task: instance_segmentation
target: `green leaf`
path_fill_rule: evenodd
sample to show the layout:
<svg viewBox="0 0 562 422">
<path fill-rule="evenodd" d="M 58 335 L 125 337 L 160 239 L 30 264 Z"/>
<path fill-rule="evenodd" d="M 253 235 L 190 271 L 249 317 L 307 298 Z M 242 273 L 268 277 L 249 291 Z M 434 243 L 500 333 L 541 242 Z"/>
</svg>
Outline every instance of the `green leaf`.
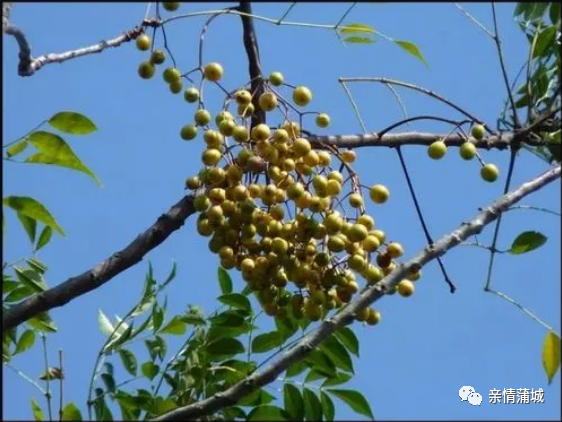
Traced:
<svg viewBox="0 0 562 422">
<path fill-rule="evenodd" d="M 46 265 L 36 258 L 25 258 L 26 261 L 31 268 L 40 274 L 44 274 L 48 269 Z"/>
<path fill-rule="evenodd" d="M 307 421 L 320 421 L 322 417 L 322 411 L 321 404 L 319 399 L 313 391 L 303 386 L 303 396 L 305 412 L 305 417 Z"/>
<path fill-rule="evenodd" d="M 87 117 L 79 113 L 68 111 L 60 112 L 51 117 L 47 122 L 54 128 L 66 133 L 76 135 L 83 135 L 91 133 L 97 130 L 96 125 Z"/>
<path fill-rule="evenodd" d="M 98 309 L 98 322 L 100 329 L 104 334 L 108 335 L 112 335 L 115 329 L 113 325 L 109 319 L 103 312 L 101 309 Z"/>
<path fill-rule="evenodd" d="M 337 373 L 333 376 L 327 379 L 326 380 L 322 385 L 323 389 L 325 387 L 339 385 L 344 383 L 348 381 L 352 378 L 352 375 L 344 372 L 335 372 Z"/>
<path fill-rule="evenodd" d="M 348 327 L 343 327 L 336 331 L 335 335 L 345 348 L 358 357 L 359 357 L 359 342 L 353 330 Z"/>
<path fill-rule="evenodd" d="M 159 366 L 152 362 L 153 361 L 148 361 L 144 363 L 143 363 L 141 367 L 141 371 L 144 376 L 151 380 L 153 380 L 156 375 L 158 374 L 159 370 Z"/>
<path fill-rule="evenodd" d="M 16 288 L 9 293 L 4 300 L 4 302 L 9 303 L 17 302 L 25 298 L 26 298 L 34 293 L 34 290 L 27 286 L 21 286 Z"/>
<path fill-rule="evenodd" d="M 416 57 L 427 67 L 428 67 L 428 65 L 426 61 L 418 47 L 413 43 L 406 41 L 401 41 L 395 40 L 394 42 L 399 46 L 408 52 Z"/>
<path fill-rule="evenodd" d="M 137 372 L 137 361 L 135 356 L 133 353 L 126 349 L 120 349 L 118 353 L 125 368 L 132 376 L 136 376 Z"/>
<path fill-rule="evenodd" d="M 162 362 L 166 354 L 167 348 L 166 343 L 162 337 L 156 335 L 155 340 L 148 339 L 144 341 L 146 345 L 152 360 L 155 360 L 156 357 L 159 357 Z"/>
<path fill-rule="evenodd" d="M 17 212 L 41 222 L 46 225 L 49 226 L 63 236 L 65 235 L 62 229 L 55 220 L 48 210 L 38 201 L 30 197 L 9 196 L 3 199 L 3 204 L 13 209 Z"/>
<path fill-rule="evenodd" d="M 36 230 L 36 220 L 25 215 L 19 212 L 18 211 L 17 216 L 25 230 L 29 238 L 31 243 L 33 244 L 35 240 Z"/>
<path fill-rule="evenodd" d="M 156 397 L 155 401 L 154 402 L 154 411 L 153 413 L 155 416 L 162 415 L 178 407 L 178 405 L 171 399 L 164 399 L 161 397 Z"/>
<path fill-rule="evenodd" d="M 48 313 L 44 312 L 46 313 L 41 313 L 32 318 L 27 321 L 27 324 L 38 330 L 45 332 L 56 332 L 57 328 Z"/>
<path fill-rule="evenodd" d="M 262 405 L 254 408 L 247 416 L 246 421 L 282 421 L 287 420 L 284 410 L 276 406 L 268 405 Z"/>
<path fill-rule="evenodd" d="M 336 366 L 349 372 L 354 373 L 353 368 L 353 364 L 350 356 L 348 352 L 334 336 L 330 336 L 321 344 L 320 349 L 333 361 Z"/>
<path fill-rule="evenodd" d="M 371 44 L 376 42 L 372 39 L 368 37 L 350 36 L 351 37 L 347 37 L 342 41 L 349 43 L 354 43 Z"/>
<path fill-rule="evenodd" d="M 17 288 L 20 284 L 21 283 L 17 282 L 10 278 L 5 275 L 4 274 L 2 285 L 2 290 L 3 294 L 7 294 Z"/>
<path fill-rule="evenodd" d="M 374 416 L 372 412 L 369 404 L 363 395 L 359 392 L 354 390 L 350 390 L 328 389 L 327 392 L 333 395 L 341 400 L 351 407 L 354 411 L 358 413 L 368 417 L 372 420 L 374 420 Z"/>
<path fill-rule="evenodd" d="M 333 421 L 335 416 L 335 408 L 333 402 L 329 396 L 323 391 L 321 391 L 321 405 L 322 411 L 327 422 L 328 421 Z"/>
<path fill-rule="evenodd" d="M 243 397 L 237 404 L 241 406 L 255 406 L 264 405 L 268 404 L 274 400 L 275 400 L 275 396 L 272 395 L 263 389 L 258 389 L 260 390 L 255 390 Z"/>
<path fill-rule="evenodd" d="M 313 369 L 311 369 L 308 373 L 304 380 L 305 383 L 309 384 L 313 382 L 314 381 L 327 378 L 329 375 L 317 370 Z"/>
<path fill-rule="evenodd" d="M 35 271 L 31 269 L 24 269 L 14 265 L 13 269 L 18 279 L 22 284 L 27 286 L 37 292 L 45 292 L 48 288 L 41 275 Z"/>
<path fill-rule="evenodd" d="M 252 353 L 263 353 L 281 345 L 283 340 L 277 331 L 271 331 L 273 332 L 264 333 L 257 336 L 253 338 L 251 347 Z"/>
<path fill-rule="evenodd" d="M 335 375 L 335 365 L 332 361 L 324 351 L 320 349 L 316 349 L 311 352 L 304 360 L 308 366 L 306 367 L 312 367 L 316 371 L 326 375 L 331 376 Z"/>
<path fill-rule="evenodd" d="M 25 351 L 33 347 L 35 340 L 35 334 L 34 330 L 27 329 L 22 335 L 21 335 L 17 342 L 16 348 L 13 354 L 17 354 Z"/>
<path fill-rule="evenodd" d="M 127 325 L 123 323 L 117 330 L 113 336 L 112 340 L 106 346 L 103 351 L 107 353 L 116 349 L 121 345 L 131 338 L 133 329 L 133 324 Z"/>
<path fill-rule="evenodd" d="M 96 416 L 96 420 L 101 421 L 113 421 L 113 416 L 105 401 L 104 391 L 100 388 L 96 388 L 95 391 L 96 398 L 93 400 L 93 404 Z"/>
<path fill-rule="evenodd" d="M 556 47 L 554 43 L 558 29 L 556 25 L 552 25 L 544 29 L 538 34 L 538 38 L 533 52 L 533 58 L 541 57 L 548 49 L 552 49 Z"/>
<path fill-rule="evenodd" d="M 102 373 L 101 376 L 102 380 L 104 383 L 108 391 L 114 393 L 116 388 L 116 384 L 114 378 L 112 374 L 106 373 Z"/>
<path fill-rule="evenodd" d="M 560 4 L 556 2 L 551 2 L 550 5 L 549 13 L 549 17 L 551 21 L 553 24 L 557 24 L 560 20 Z"/>
<path fill-rule="evenodd" d="M 548 384 L 550 385 L 554 377 L 560 366 L 561 356 L 561 340 L 553 331 L 549 331 L 546 336 L 543 344 L 542 357 L 543 366 L 545 370 L 548 380 Z"/>
<path fill-rule="evenodd" d="M 338 29 L 342 34 L 359 33 L 375 33 L 375 29 L 372 27 L 368 25 L 359 23 L 352 23 L 341 27 Z"/>
<path fill-rule="evenodd" d="M 533 231 L 527 231 L 518 235 L 512 244 L 511 248 L 508 252 L 512 254 L 520 254 L 529 252 L 538 248 L 542 246 L 547 241 L 547 237 L 539 232 Z"/>
<path fill-rule="evenodd" d="M 233 286 L 231 278 L 227 271 L 223 268 L 222 267 L 218 267 L 218 278 L 221 291 L 223 295 L 232 293 Z"/>
<path fill-rule="evenodd" d="M 163 308 L 156 303 L 155 304 L 152 311 L 153 329 L 154 333 L 156 333 L 161 326 L 163 322 L 165 312 Z"/>
<path fill-rule="evenodd" d="M 285 383 L 284 388 L 284 403 L 285 409 L 288 414 L 292 420 L 303 420 L 304 416 L 304 402 L 299 390 L 299 389 L 290 383 Z"/>
<path fill-rule="evenodd" d="M 240 309 L 247 311 L 251 311 L 251 304 L 248 298 L 242 294 L 234 293 L 229 294 L 225 294 L 217 298 L 220 302 L 231 307 L 231 308 Z"/>
<path fill-rule="evenodd" d="M 35 251 L 38 251 L 42 248 L 48 244 L 51 239 L 52 235 L 52 228 L 49 226 L 45 226 L 41 232 L 39 238 L 35 247 Z"/>
<path fill-rule="evenodd" d="M 518 2 L 516 7 L 514 11 L 514 17 L 516 17 L 526 12 L 526 11 L 529 7 L 533 7 L 533 3 L 527 2 Z"/>
<path fill-rule="evenodd" d="M 294 377 L 298 375 L 304 371 L 309 367 L 305 362 L 301 360 L 289 366 L 286 371 L 286 378 L 289 378 Z"/>
<path fill-rule="evenodd" d="M 177 264 L 174 262 L 170 273 L 166 279 L 162 284 L 159 289 L 163 289 L 164 288 L 175 278 L 177 270 Z"/>
<path fill-rule="evenodd" d="M 44 131 L 38 131 L 33 133 L 29 137 L 30 141 L 40 152 L 29 157 L 24 161 L 27 163 L 37 163 L 42 164 L 55 165 L 71 169 L 82 172 L 88 175 L 99 185 L 101 185 L 100 181 L 97 177 L 76 155 L 70 147 L 60 136 Z"/>
<path fill-rule="evenodd" d="M 36 398 L 32 398 L 31 401 L 31 405 L 33 413 L 34 419 L 36 421 L 42 421 L 44 418 L 44 414 L 41 408 L 35 399 Z"/>
<path fill-rule="evenodd" d="M 80 411 L 73 402 L 71 402 L 64 407 L 62 413 L 62 420 L 65 421 L 82 421 L 82 416 Z"/>
<path fill-rule="evenodd" d="M 178 316 L 174 316 L 159 332 L 166 334 L 181 335 L 185 334 L 187 327 L 186 323 Z"/>
<path fill-rule="evenodd" d="M 12 157 L 22 152 L 27 148 L 28 144 L 27 139 L 24 139 L 9 147 L 6 152 L 7 156 L 8 157 Z"/>
<path fill-rule="evenodd" d="M 240 407 L 236 407 L 232 406 L 233 407 L 228 407 L 224 409 L 225 419 L 228 420 L 243 419 L 247 418 L 245 413 Z"/>
<path fill-rule="evenodd" d="M 235 355 L 239 353 L 242 353 L 246 350 L 242 343 L 238 340 L 233 338 L 222 338 L 209 344 L 206 349 L 210 359 L 214 361 L 219 360 L 225 356 Z"/>
</svg>

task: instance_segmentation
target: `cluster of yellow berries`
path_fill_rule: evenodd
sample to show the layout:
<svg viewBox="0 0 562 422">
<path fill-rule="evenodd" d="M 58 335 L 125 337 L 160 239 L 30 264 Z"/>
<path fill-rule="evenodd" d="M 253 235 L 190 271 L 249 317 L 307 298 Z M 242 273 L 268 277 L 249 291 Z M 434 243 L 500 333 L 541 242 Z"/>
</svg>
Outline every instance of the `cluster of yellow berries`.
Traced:
<svg viewBox="0 0 562 422">
<path fill-rule="evenodd" d="M 495 182 L 499 176 L 499 170 L 496 165 L 489 163 L 485 163 L 480 160 L 482 165 L 480 173 L 482 179 L 488 182 Z M 447 151 L 447 145 L 442 139 L 434 142 L 429 146 L 427 151 L 430 158 L 438 160 L 444 157 Z M 467 160 L 471 160 L 478 155 L 476 146 L 470 141 L 466 140 L 459 149 L 459 153 L 462 159 Z M 478 141 L 483 139 L 485 134 L 485 127 L 480 124 L 473 124 L 471 131 L 472 136 Z"/>
<path fill-rule="evenodd" d="M 214 118 L 215 128 L 210 127 L 213 119 L 210 112 L 202 107 L 199 91 L 194 86 L 184 90 L 184 99 L 191 103 L 199 102 L 199 107 L 193 117 L 194 123 L 183 126 L 180 131 L 181 138 L 188 141 L 196 138 L 201 127 L 205 146 L 200 158 L 205 168 L 186 180 L 186 188 L 195 191 L 194 206 L 198 213 L 197 233 L 209 238 L 209 249 L 219 256 L 221 265 L 226 269 L 238 269 L 268 315 L 284 318 L 290 311 L 296 319 L 306 317 L 316 321 L 349 302 L 360 289 L 357 276 L 363 278 L 368 286 L 380 281 L 396 267 L 394 260 L 403 255 L 403 247 L 398 242 L 386 242 L 386 234 L 375 226 L 375 220 L 365 212 L 363 197 L 357 176 L 350 165 L 357 158 L 354 151 L 339 151 L 335 148 L 317 149 L 305 138 L 298 122 L 288 118 L 289 103 L 273 88 L 285 85 L 282 73 L 275 72 L 261 80 L 263 90 L 255 102 L 253 92 L 242 88 L 227 94 L 224 108 Z M 262 123 L 250 128 L 250 117 L 255 113 L 255 106 L 267 113 L 283 109 L 283 122 L 274 128 Z M 299 107 L 307 106 L 312 99 L 312 92 L 305 86 L 292 87 L 292 102 Z M 218 63 L 210 63 L 200 70 L 208 82 L 219 82 L 225 69 Z M 163 75 L 172 92 L 181 91 L 181 75 L 178 69 L 168 68 Z M 384 185 L 376 184 L 369 188 L 369 196 L 374 203 L 381 204 L 389 199 L 389 191 Z M 414 292 L 414 282 L 422 274 L 418 271 L 399 284 L 396 290 L 405 298 Z M 379 322 L 380 313 L 372 308 L 367 308 L 355 317 L 372 325 Z M 316 126 L 323 128 L 330 124 L 330 117 L 325 113 L 316 113 Z M 227 108 L 235 104 L 236 117 Z"/>
</svg>

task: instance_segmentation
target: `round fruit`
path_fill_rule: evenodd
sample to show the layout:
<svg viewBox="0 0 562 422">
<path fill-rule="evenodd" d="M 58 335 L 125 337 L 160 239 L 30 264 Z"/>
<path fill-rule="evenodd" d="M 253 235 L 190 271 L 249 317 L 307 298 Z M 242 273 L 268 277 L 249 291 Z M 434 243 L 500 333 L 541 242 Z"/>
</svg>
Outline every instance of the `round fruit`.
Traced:
<svg viewBox="0 0 562 422">
<path fill-rule="evenodd" d="M 236 126 L 233 130 L 232 135 L 233 139 L 238 142 L 246 142 L 249 140 L 250 136 L 249 132 L 247 128 L 243 126 Z"/>
<path fill-rule="evenodd" d="M 175 81 L 179 81 L 181 77 L 181 75 L 180 71 L 176 68 L 168 68 L 164 70 L 163 74 L 163 78 L 167 83 L 171 83 Z"/>
<path fill-rule="evenodd" d="M 351 150 L 346 150 L 341 153 L 341 157 L 344 162 L 350 164 L 356 161 L 356 155 L 355 151 Z"/>
<path fill-rule="evenodd" d="M 375 185 L 373 185 L 370 189 L 370 197 L 375 203 L 380 204 L 384 203 L 388 200 L 389 196 L 389 192 L 387 188 L 383 185 L 379 184 Z"/>
<path fill-rule="evenodd" d="M 239 105 L 246 105 L 250 103 L 251 101 L 251 94 L 249 91 L 242 89 L 243 90 L 238 90 L 234 95 L 234 97 L 236 101 Z"/>
<path fill-rule="evenodd" d="M 251 103 L 247 103 L 249 104 L 239 105 L 237 109 L 238 115 L 244 118 L 247 118 L 251 116 L 254 112 L 254 105 Z"/>
<path fill-rule="evenodd" d="M 151 45 L 151 40 L 149 36 L 145 34 L 141 34 L 136 40 L 136 46 L 139 50 L 144 51 L 150 49 Z"/>
<path fill-rule="evenodd" d="M 194 87 L 191 87 L 184 91 L 184 98 L 187 102 L 192 103 L 193 103 L 199 100 L 199 93 L 198 89 Z"/>
<path fill-rule="evenodd" d="M 311 150 L 311 146 L 309 141 L 303 138 L 297 138 L 293 144 L 293 151 L 296 157 L 300 157 L 305 155 Z"/>
<path fill-rule="evenodd" d="M 222 156 L 222 154 L 219 150 L 214 148 L 212 148 L 205 150 L 202 154 L 202 160 L 205 165 L 210 166 L 216 165 L 220 160 Z"/>
<path fill-rule="evenodd" d="M 166 57 L 164 51 L 160 49 L 157 49 L 152 52 L 150 60 L 152 64 L 160 64 L 164 63 Z"/>
<path fill-rule="evenodd" d="M 277 98 L 275 94 L 271 92 L 266 92 L 259 97 L 259 105 L 261 109 L 267 112 L 269 112 L 273 110 L 277 107 L 278 102 Z"/>
<path fill-rule="evenodd" d="M 386 253 L 392 258 L 397 258 L 403 255 L 404 251 L 402 245 L 396 242 L 392 242 L 388 245 Z"/>
<path fill-rule="evenodd" d="M 180 2 L 176 2 L 164 1 L 162 4 L 165 10 L 170 11 L 174 11 L 178 9 L 180 5 Z"/>
<path fill-rule="evenodd" d="M 181 92 L 183 87 L 183 84 L 181 80 L 177 80 L 170 83 L 169 86 L 170 91 L 174 94 L 177 94 Z"/>
<path fill-rule="evenodd" d="M 220 80 L 224 73 L 223 68 L 219 63 L 214 62 L 205 66 L 204 70 L 204 74 L 205 78 L 212 82 L 216 82 Z"/>
<path fill-rule="evenodd" d="M 483 179 L 488 182 L 492 182 L 496 181 L 499 175 L 499 169 L 494 164 L 488 163 L 481 168 L 481 172 L 480 172 L 482 179 Z"/>
<path fill-rule="evenodd" d="M 398 284 L 397 289 L 399 294 L 404 297 L 408 297 L 412 295 L 414 293 L 415 289 L 414 285 L 411 281 L 404 279 Z"/>
<path fill-rule="evenodd" d="M 270 134 L 270 130 L 268 125 L 262 123 L 255 126 L 251 131 L 251 138 L 256 141 L 263 141 L 269 138 Z"/>
<path fill-rule="evenodd" d="M 203 109 L 198 109 L 194 116 L 195 123 L 199 126 L 203 126 L 208 124 L 211 120 L 211 115 L 207 110 Z"/>
<path fill-rule="evenodd" d="M 312 94 L 311 92 L 307 87 L 303 86 L 297 86 L 293 92 L 293 100 L 297 105 L 301 106 L 305 106 L 310 102 L 312 98 Z"/>
<path fill-rule="evenodd" d="M 372 325 L 377 325 L 381 318 L 381 316 L 380 312 L 376 311 L 372 308 L 368 309 L 370 310 L 369 315 L 366 320 L 367 324 Z"/>
<path fill-rule="evenodd" d="M 155 66 L 150 62 L 141 62 L 138 68 L 138 73 L 141 78 L 146 79 L 151 79 L 155 72 Z"/>
<path fill-rule="evenodd" d="M 478 140 L 482 140 L 485 134 L 485 130 L 484 126 L 479 124 L 475 124 L 472 128 L 471 132 L 473 137 Z"/>
<path fill-rule="evenodd" d="M 284 80 L 284 79 L 283 75 L 279 72 L 272 72 L 269 77 L 269 80 L 271 84 L 275 86 L 279 86 L 283 84 Z"/>
<path fill-rule="evenodd" d="M 186 125 L 181 128 L 181 130 L 180 134 L 182 139 L 186 140 L 190 140 L 194 139 L 197 135 L 198 131 L 197 127 L 193 125 Z"/>
<path fill-rule="evenodd" d="M 469 160 L 473 159 L 476 155 L 477 151 L 477 149 L 473 143 L 467 141 L 467 142 L 463 143 L 460 148 L 460 156 L 465 160 Z"/>
<path fill-rule="evenodd" d="M 428 147 L 428 151 L 427 151 L 430 158 L 435 159 L 437 160 L 442 158 L 446 153 L 447 152 L 447 148 L 446 144 L 442 141 L 435 141 Z"/>
<path fill-rule="evenodd" d="M 325 128 L 329 126 L 330 122 L 330 118 L 328 114 L 324 113 L 320 113 L 322 114 L 318 114 L 316 118 L 316 125 L 321 128 Z"/>
<path fill-rule="evenodd" d="M 186 189 L 194 190 L 198 189 L 201 185 L 199 178 L 196 176 L 195 176 L 188 178 L 186 181 Z"/>
<path fill-rule="evenodd" d="M 349 202 L 350 206 L 354 208 L 358 208 L 362 206 L 363 204 L 363 198 L 360 194 L 356 193 L 352 193 L 349 198 Z"/>
</svg>

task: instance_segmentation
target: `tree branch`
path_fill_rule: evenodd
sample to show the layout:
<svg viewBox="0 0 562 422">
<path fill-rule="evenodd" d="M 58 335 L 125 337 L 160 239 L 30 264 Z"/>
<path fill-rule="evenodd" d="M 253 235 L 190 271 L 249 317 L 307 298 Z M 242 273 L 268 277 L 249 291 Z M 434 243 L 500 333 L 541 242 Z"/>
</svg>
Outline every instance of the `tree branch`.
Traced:
<svg viewBox="0 0 562 422">
<path fill-rule="evenodd" d="M 248 57 L 249 65 L 249 73 L 251 81 L 251 90 L 253 94 L 252 101 L 255 110 L 252 116 L 251 126 L 252 128 L 258 124 L 267 122 L 265 112 L 259 106 L 259 97 L 263 92 L 263 84 L 261 78 L 261 68 L 259 54 L 259 49 L 255 29 L 253 24 L 251 2 L 247 1 L 241 1 L 238 9 L 245 14 L 241 16 L 243 27 L 243 36 L 244 46 Z"/>
<path fill-rule="evenodd" d="M 91 269 L 56 286 L 46 291 L 31 297 L 3 312 L 3 330 L 11 329 L 39 314 L 64 305 L 72 300 L 101 286 L 117 275 L 141 261 L 147 253 L 162 243 L 173 232 L 180 228 L 188 217 L 196 212 L 193 206 L 193 196 L 189 195 L 183 198 L 166 213 L 160 216 L 152 226 L 142 233 L 126 247 Z"/>
<path fill-rule="evenodd" d="M 347 135 L 328 135 L 324 136 L 312 134 L 306 137 L 309 141 L 317 147 L 321 147 L 324 145 L 330 145 L 342 148 L 379 147 L 396 147 L 408 145 L 419 145 L 428 146 L 432 143 L 438 140 L 444 140 L 448 146 L 461 146 L 466 140 L 466 138 L 456 133 L 452 134 L 442 134 L 419 132 L 405 132 L 401 133 L 386 133 L 381 137 L 376 133 L 357 134 Z M 538 146 L 545 143 L 538 139 L 524 137 L 522 134 L 511 132 L 505 132 L 497 135 L 491 135 L 479 141 L 471 137 L 471 140 L 477 148 L 488 149 L 496 149 L 503 150 L 509 148 L 511 145 L 523 142 L 532 146 Z"/>
<path fill-rule="evenodd" d="M 286 352 L 276 361 L 261 371 L 255 373 L 223 392 L 218 393 L 211 397 L 194 404 L 173 410 L 154 419 L 160 421 L 183 420 L 196 418 L 213 413 L 225 407 L 233 404 L 249 393 L 273 381 L 292 364 L 300 360 L 338 329 L 353 322 L 355 314 L 376 301 L 395 286 L 412 271 L 419 268 L 458 245 L 469 237 L 478 234 L 489 224 L 497 219 L 499 215 L 521 199 L 560 178 L 561 168 L 560 165 L 523 184 L 516 189 L 502 196 L 493 203 L 484 209 L 473 219 L 467 223 L 463 223 L 459 228 L 448 235 L 444 236 L 431 247 L 427 247 L 407 263 L 400 265 L 379 283 L 366 289 L 363 293 L 341 312 L 320 324 L 318 328 L 307 335 L 297 345 Z"/>
<path fill-rule="evenodd" d="M 134 28 L 117 37 L 107 40 L 103 40 L 98 43 L 91 46 L 65 52 L 58 54 L 49 54 L 34 58 L 31 55 L 31 49 L 24 32 L 16 26 L 12 25 L 8 22 L 9 8 L 7 10 L 3 4 L 3 30 L 5 34 L 12 35 L 16 40 L 20 50 L 19 55 L 18 74 L 21 76 L 31 76 L 45 65 L 53 63 L 61 63 L 68 60 L 87 55 L 101 52 L 110 47 L 117 47 L 124 43 L 137 38 L 144 30 L 144 24 Z"/>
</svg>

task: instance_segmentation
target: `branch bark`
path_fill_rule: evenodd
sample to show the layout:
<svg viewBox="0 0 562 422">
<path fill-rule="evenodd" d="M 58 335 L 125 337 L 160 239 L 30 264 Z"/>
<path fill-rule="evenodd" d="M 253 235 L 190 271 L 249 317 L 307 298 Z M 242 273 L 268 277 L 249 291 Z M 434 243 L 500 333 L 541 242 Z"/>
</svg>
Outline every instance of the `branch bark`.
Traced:
<svg viewBox="0 0 562 422">
<path fill-rule="evenodd" d="M 424 265 L 449 251 L 471 236 L 479 234 L 483 228 L 498 218 L 505 211 L 524 197 L 542 188 L 560 177 L 562 168 L 558 165 L 554 168 L 523 184 L 516 189 L 502 196 L 485 208 L 474 218 L 451 233 L 442 237 L 431 247 L 427 247 L 405 264 L 400 265 L 379 283 L 366 289 L 363 293 L 341 312 L 333 317 L 321 323 L 319 327 L 306 336 L 292 348 L 287 351 L 276 361 L 264 369 L 251 375 L 227 390 L 194 404 L 173 410 L 154 419 L 158 421 L 189 420 L 211 414 L 225 407 L 236 403 L 247 394 L 273 381 L 292 364 L 300 360 L 341 327 L 348 325 L 354 320 L 354 316 L 366 307 L 378 300 L 395 286 L 413 270 L 419 269 Z"/>
<path fill-rule="evenodd" d="M 243 36 L 244 46 L 248 57 L 249 65 L 249 73 L 251 81 L 251 90 L 253 94 L 252 102 L 254 106 L 255 111 L 252 116 L 251 126 L 252 128 L 258 124 L 267 122 L 265 112 L 259 106 L 259 97 L 263 92 L 263 85 L 261 79 L 262 75 L 259 54 L 259 49 L 256 35 L 252 17 L 248 15 L 252 15 L 251 2 L 247 1 L 240 2 L 239 10 L 247 15 L 241 15 L 243 27 Z"/>
<path fill-rule="evenodd" d="M 48 54 L 35 58 L 32 57 L 30 47 L 24 32 L 19 28 L 9 23 L 9 15 L 11 4 L 7 7 L 3 3 L 3 32 L 14 37 L 18 43 L 19 49 L 19 55 L 18 74 L 21 76 L 31 76 L 45 65 L 53 63 L 61 63 L 68 60 L 100 52 L 110 47 L 117 47 L 126 42 L 136 39 L 144 30 L 144 26 L 146 22 L 114 38 L 107 40 L 103 40 L 96 44 L 86 47 L 57 54 Z"/>
<path fill-rule="evenodd" d="M 39 314 L 64 305 L 74 299 L 103 285 L 117 275 L 141 261 L 146 254 L 167 239 L 169 235 L 180 228 L 188 217 L 195 213 L 193 202 L 193 196 L 189 195 L 184 197 L 164 214 L 160 216 L 152 226 L 142 233 L 126 247 L 99 264 L 95 267 L 44 292 L 31 297 L 3 312 L 3 330 L 11 329 Z"/>
</svg>

